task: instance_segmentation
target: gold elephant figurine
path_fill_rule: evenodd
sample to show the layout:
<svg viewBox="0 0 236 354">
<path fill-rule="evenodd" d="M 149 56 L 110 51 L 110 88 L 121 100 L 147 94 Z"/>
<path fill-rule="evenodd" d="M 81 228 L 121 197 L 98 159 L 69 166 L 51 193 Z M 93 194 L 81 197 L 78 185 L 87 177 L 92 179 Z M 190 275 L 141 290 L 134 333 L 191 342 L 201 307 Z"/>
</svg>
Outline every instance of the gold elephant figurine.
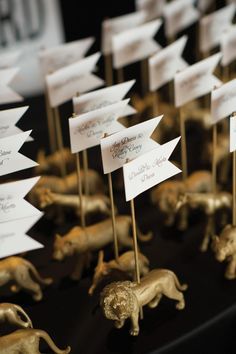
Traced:
<svg viewBox="0 0 236 354">
<path fill-rule="evenodd" d="M 185 205 L 186 206 L 194 209 L 199 208 L 204 212 L 207 217 L 207 224 L 205 230 L 203 240 L 200 249 L 203 252 L 207 251 L 210 239 L 214 233 L 214 224 L 213 219 L 215 214 L 217 210 L 224 209 L 230 209 L 232 206 L 232 195 L 227 192 L 219 192 L 214 194 L 212 193 L 186 193 L 180 196 L 178 202 L 176 206 L 176 210 L 178 210 Z M 222 212 L 222 220 L 224 224 L 226 219 L 226 214 Z"/>
<path fill-rule="evenodd" d="M 41 288 L 39 284 L 48 285 L 52 283 L 52 278 L 47 278 L 43 279 L 38 272 L 31 262 L 20 257 L 9 257 L 0 261 L 0 286 L 10 283 L 12 283 L 11 288 L 11 292 L 17 292 L 22 289 L 28 291 L 33 294 L 33 299 L 36 301 L 40 301 L 43 296 Z"/>
<path fill-rule="evenodd" d="M 236 279 L 236 226 L 228 225 L 223 229 L 219 237 L 215 236 L 213 237 L 212 248 L 215 254 L 216 259 L 220 262 L 222 262 L 226 260 L 228 263 L 225 274 L 226 279 Z"/>
<path fill-rule="evenodd" d="M 9 303 L 0 303 L 0 324 L 5 323 L 9 323 L 13 325 L 17 326 L 21 328 L 33 328 L 32 322 L 27 313 L 23 310 L 21 306 L 15 304 Z"/>
<path fill-rule="evenodd" d="M 45 331 L 36 329 L 21 329 L 23 330 L 18 330 L 10 334 L 0 337 L 0 350 L 1 354 L 40 354 L 39 349 L 39 344 L 41 337 L 46 342 L 52 351 L 56 354 L 66 354 L 70 353 L 71 349 L 69 346 L 66 349 L 62 350 L 57 347 L 50 337 Z"/>
<path fill-rule="evenodd" d="M 124 272 L 128 275 L 127 276 L 133 280 L 135 280 L 135 264 L 134 251 L 128 251 L 119 256 L 117 260 L 115 259 L 108 262 L 103 262 L 104 256 L 104 250 L 100 250 L 98 258 L 98 263 L 95 269 L 92 284 L 88 291 L 89 295 L 93 294 L 99 282 L 101 282 L 104 277 L 112 272 L 112 271 L 117 270 Z M 139 252 L 139 264 L 140 276 L 146 275 L 149 271 L 149 260 L 143 254 Z"/>
<path fill-rule="evenodd" d="M 122 328 L 126 319 L 130 318 L 131 324 L 130 334 L 136 337 L 139 333 L 139 316 L 140 308 L 146 305 L 152 308 L 157 307 L 163 295 L 171 299 L 178 301 L 176 308 L 181 311 L 185 306 L 185 302 L 183 293 L 187 288 L 186 284 L 181 285 L 175 273 L 166 269 L 154 269 L 141 279 L 139 284 L 128 281 L 114 282 L 106 286 L 101 293 L 100 304 L 104 314 L 107 319 L 115 321 L 114 323 L 116 328 Z"/>
<path fill-rule="evenodd" d="M 76 254 L 78 255 L 78 262 L 71 278 L 78 281 L 81 277 L 84 266 L 88 263 L 88 255 L 92 252 L 102 249 L 113 242 L 113 231 L 111 218 L 109 218 L 96 224 L 89 226 L 84 229 L 79 226 L 73 227 L 65 236 L 56 235 L 53 252 L 53 259 L 60 261 L 69 256 Z M 131 216 L 121 215 L 116 216 L 116 228 L 119 246 L 133 249 L 133 239 L 129 236 L 132 224 Z M 151 239 L 152 233 L 144 236 L 137 227 L 137 232 L 138 238 L 142 241 L 147 241 Z"/>
</svg>

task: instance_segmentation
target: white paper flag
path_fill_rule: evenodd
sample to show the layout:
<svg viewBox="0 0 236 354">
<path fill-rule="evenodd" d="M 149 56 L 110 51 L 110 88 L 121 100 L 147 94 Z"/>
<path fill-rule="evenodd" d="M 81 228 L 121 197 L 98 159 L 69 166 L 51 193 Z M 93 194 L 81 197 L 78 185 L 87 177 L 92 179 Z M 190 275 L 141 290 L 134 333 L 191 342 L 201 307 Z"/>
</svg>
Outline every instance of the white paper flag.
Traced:
<svg viewBox="0 0 236 354">
<path fill-rule="evenodd" d="M 24 106 L 24 107 L 15 108 L 6 110 L 1 110 L 0 113 L 0 139 L 6 137 L 17 134 L 22 132 L 22 130 L 16 126 L 15 125 L 21 118 L 28 109 L 29 108 L 28 106 Z M 29 136 L 29 138 L 25 141 L 31 141 L 34 139 L 33 138 Z"/>
<path fill-rule="evenodd" d="M 32 130 L 14 135 L 0 139 L 0 176 L 37 166 L 39 164 L 34 161 L 30 159 L 18 152 L 18 151 L 29 136 Z"/>
<path fill-rule="evenodd" d="M 220 44 L 221 37 L 224 31 L 226 31 L 231 25 L 235 12 L 236 7 L 233 3 L 211 14 L 204 17 L 200 20 L 200 52 L 206 53 L 215 47 Z"/>
<path fill-rule="evenodd" d="M 96 69 L 95 66 L 101 55 L 100 53 L 96 53 L 92 55 L 65 67 L 58 70 L 52 74 L 46 76 L 46 82 L 48 90 L 50 103 L 51 107 L 55 107 L 60 105 L 71 99 L 75 96 L 77 92 L 81 93 L 86 92 L 90 90 L 95 89 L 103 85 L 104 81 L 91 73 L 93 71 Z"/>
<path fill-rule="evenodd" d="M 160 145 L 152 139 L 150 137 L 164 115 L 162 115 L 144 122 L 133 126 L 126 129 L 125 130 L 112 135 L 101 140 L 101 147 L 103 166 L 104 174 L 109 173 L 118 169 L 124 165 L 128 161 L 138 157 L 144 153 L 153 149 Z"/>
<path fill-rule="evenodd" d="M 170 81 L 174 79 L 176 72 L 185 69 L 188 65 L 184 59 L 181 56 L 183 52 L 188 38 L 187 36 L 184 36 L 179 39 L 170 45 L 160 51 L 156 54 L 149 58 L 149 79 L 150 91 L 154 91 L 158 89 Z"/>
<path fill-rule="evenodd" d="M 236 59 L 236 25 L 232 26 L 221 36 L 221 51 L 223 56 L 222 57 L 221 65 L 223 66 L 227 66 L 233 61 Z"/>
<path fill-rule="evenodd" d="M 38 181 L 40 177 L 34 177 L 23 180 L 2 184 L 0 186 L 0 223 L 23 218 L 30 216 L 41 215 L 41 212 L 25 200 L 24 198 L 26 195 L 33 187 Z"/>
<path fill-rule="evenodd" d="M 179 107 L 192 100 L 211 92 L 214 87 L 221 85 L 221 81 L 217 77 L 212 74 L 214 70 L 222 56 L 222 53 L 217 53 L 185 69 L 181 72 L 176 74 L 174 79 L 175 101 L 175 106 Z"/>
<path fill-rule="evenodd" d="M 165 22 L 165 33 L 167 37 L 171 39 L 177 35 L 178 33 L 191 25 L 199 19 L 200 15 L 199 11 L 194 7 L 195 0 L 173 0 L 165 6 L 163 11 Z"/>
<path fill-rule="evenodd" d="M 10 83 L 18 73 L 19 72 L 19 68 L 11 68 L 9 69 L 4 69 L 0 70 L 0 104 L 6 104 L 15 102 L 19 102 L 23 100 L 23 97 L 21 96 L 8 86 Z"/>
<path fill-rule="evenodd" d="M 158 20 L 152 21 L 145 24 L 129 30 L 127 30 L 119 34 L 113 36 L 112 40 L 113 54 L 113 59 L 114 67 L 117 69 L 140 60 L 144 59 L 158 51 L 161 47 L 153 38 L 163 22 L 159 18 Z"/>
<path fill-rule="evenodd" d="M 235 116 L 231 116 L 230 119 L 230 152 L 232 152 L 236 150 L 236 118 Z"/>
<path fill-rule="evenodd" d="M 38 215 L 8 222 L 1 224 L 0 235 L 0 258 L 11 256 L 20 253 L 45 247 L 42 244 L 28 236 L 26 234 L 42 216 L 43 212 Z"/>
<path fill-rule="evenodd" d="M 40 52 L 39 56 L 41 63 L 44 75 L 50 74 L 57 70 L 61 68 L 69 65 L 83 58 L 87 52 L 94 42 L 96 38 L 90 37 L 88 38 L 82 39 L 62 44 L 58 46 L 46 49 Z"/>
<path fill-rule="evenodd" d="M 7 52 L 6 53 L 2 53 L 0 56 L 0 68 L 2 69 L 9 68 L 15 65 L 18 60 L 22 54 L 21 51 L 17 50 L 13 51 Z"/>
<path fill-rule="evenodd" d="M 101 139 L 105 133 L 112 134 L 122 130 L 126 128 L 120 123 L 116 120 L 123 115 L 123 112 L 129 101 L 129 99 L 127 99 L 96 110 L 91 111 L 70 119 L 69 118 L 70 140 L 71 144 L 71 148 L 72 154 L 100 144 Z"/>
<path fill-rule="evenodd" d="M 162 16 L 164 7 L 166 3 L 166 0 L 137 0 L 135 1 L 136 5 L 136 9 L 140 11 L 145 11 L 146 15 L 146 21 L 149 21 L 159 17 Z"/>
<path fill-rule="evenodd" d="M 142 155 L 136 159 L 128 163 L 123 166 L 124 181 L 125 189 L 126 201 L 129 201 L 137 196 L 143 192 L 149 189 L 159 183 L 181 172 L 182 171 L 169 161 L 168 160 L 181 137 L 177 137 L 179 138 L 174 139 L 169 142 L 158 147 Z"/>
<path fill-rule="evenodd" d="M 216 123 L 222 119 L 230 115 L 234 112 L 236 111 L 236 79 L 235 79 L 226 83 L 220 87 L 212 91 L 211 96 L 211 114 L 213 122 L 214 123 Z"/>
<path fill-rule="evenodd" d="M 133 28 L 140 25 L 144 23 L 146 19 L 146 13 L 143 11 L 137 11 L 139 12 L 135 12 L 121 16 L 109 19 L 104 20 L 102 24 L 102 51 L 103 55 L 108 55 L 112 54 L 112 36 L 128 29 Z"/>
<path fill-rule="evenodd" d="M 104 107 L 117 102 L 123 99 L 127 93 L 135 83 L 135 80 L 131 80 L 126 82 L 108 87 L 103 89 L 96 90 L 73 98 L 73 103 L 74 111 L 77 115 L 89 112 L 90 111 Z M 127 105 L 123 113 L 123 116 L 127 116 L 136 113 L 136 111 L 131 105 Z"/>
</svg>

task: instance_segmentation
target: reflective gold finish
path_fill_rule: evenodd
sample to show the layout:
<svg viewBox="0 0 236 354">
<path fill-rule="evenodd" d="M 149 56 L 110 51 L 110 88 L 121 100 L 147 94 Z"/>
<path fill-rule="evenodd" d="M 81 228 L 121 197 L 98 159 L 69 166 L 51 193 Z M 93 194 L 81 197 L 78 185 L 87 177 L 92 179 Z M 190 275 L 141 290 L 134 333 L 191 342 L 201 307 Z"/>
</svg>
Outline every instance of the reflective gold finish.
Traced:
<svg viewBox="0 0 236 354">
<path fill-rule="evenodd" d="M 179 210 L 181 207 L 186 206 L 193 209 L 198 208 L 204 212 L 208 219 L 207 224 L 205 230 L 204 237 L 200 249 L 203 252 L 207 251 L 209 242 L 210 241 L 210 237 L 214 235 L 214 227 L 213 218 L 216 211 L 220 209 L 232 208 L 232 195 L 227 192 L 219 192 L 215 194 L 213 193 L 185 193 L 184 195 L 180 196 L 178 202 L 176 206 L 176 210 Z M 222 209 L 222 220 L 224 224 L 226 216 Z"/>
<path fill-rule="evenodd" d="M 187 290 L 187 284 L 181 285 L 177 277 L 172 271 L 164 269 L 155 269 L 142 278 L 140 284 L 128 281 L 118 282 L 111 283 L 102 290 L 100 304 L 106 318 L 114 321 L 115 327 L 119 328 L 123 327 L 126 319 L 130 318 L 131 324 L 130 334 L 136 337 L 139 333 L 139 309 L 147 304 L 151 308 L 157 307 L 163 295 L 171 299 L 179 301 L 175 307 L 179 310 L 184 309 L 185 305 L 184 297 L 182 291 Z"/>
<path fill-rule="evenodd" d="M 113 231 L 111 218 L 110 218 L 90 226 L 88 226 L 84 231 L 82 227 L 77 226 L 73 228 L 64 236 L 57 235 L 54 244 L 53 258 L 60 261 L 67 257 L 75 254 L 79 255 L 77 266 L 72 276 L 73 279 L 79 280 L 85 265 L 88 261 L 88 253 L 102 249 L 107 245 L 113 243 Z M 131 216 L 117 216 L 116 221 L 116 228 L 119 245 L 120 247 L 131 248 L 133 247 L 133 243 L 132 239 L 129 235 L 132 223 L 131 222 Z M 147 235 L 143 235 L 137 227 L 138 238 L 143 241 L 148 241 L 152 236 L 151 232 Z"/>
<path fill-rule="evenodd" d="M 19 305 L 8 303 L 1 303 L 0 306 L 0 324 L 7 323 L 17 326 L 21 328 L 33 328 L 32 322 L 28 315 L 26 313 Z"/>
<path fill-rule="evenodd" d="M 18 330 L 10 334 L 0 337 L 0 348 L 1 354 L 40 354 L 39 349 L 39 345 L 40 339 L 44 339 L 44 340 L 48 345 L 53 352 L 57 354 L 66 354 L 70 353 L 71 349 L 69 346 L 64 350 L 59 349 L 54 343 L 48 334 L 44 331 L 36 329 L 25 329 L 23 330 Z"/>
<path fill-rule="evenodd" d="M 104 252 L 100 250 L 98 258 L 98 263 L 95 269 L 93 280 L 92 284 L 88 291 L 89 295 L 92 295 L 98 284 L 102 279 L 113 271 L 118 270 L 126 273 L 129 278 L 135 281 L 135 265 L 134 252 L 130 251 L 126 252 L 119 256 L 117 260 L 115 259 L 108 262 L 103 262 L 104 256 Z M 142 276 L 146 275 L 149 271 L 149 260 L 141 253 L 139 253 L 139 265 L 140 275 Z"/>
<path fill-rule="evenodd" d="M 33 294 L 33 299 L 36 301 L 40 301 L 43 296 L 41 288 L 39 284 L 48 285 L 52 283 L 52 279 L 48 278 L 42 279 L 35 267 L 29 261 L 19 257 L 10 257 L 0 261 L 0 287 L 8 283 L 12 283 L 11 288 L 11 292 L 17 292 L 22 289 L 29 292 Z"/>
<path fill-rule="evenodd" d="M 166 181 L 154 188 L 151 193 L 151 199 L 153 204 L 158 207 L 161 212 L 166 215 L 165 224 L 167 226 L 172 226 L 174 223 L 177 215 L 179 216 L 178 221 L 178 229 L 185 230 L 187 227 L 186 208 L 181 208 L 175 209 L 180 196 L 187 192 L 193 193 L 198 192 L 211 192 L 211 173 L 207 171 L 196 171 L 189 176 L 185 181 L 178 180 L 174 180 Z"/>
<path fill-rule="evenodd" d="M 220 262 L 227 261 L 228 263 L 225 274 L 226 279 L 236 279 L 236 226 L 228 225 L 223 229 L 223 230 L 219 237 L 218 236 L 214 236 L 213 238 L 212 247 L 215 254 L 216 259 Z"/>
</svg>

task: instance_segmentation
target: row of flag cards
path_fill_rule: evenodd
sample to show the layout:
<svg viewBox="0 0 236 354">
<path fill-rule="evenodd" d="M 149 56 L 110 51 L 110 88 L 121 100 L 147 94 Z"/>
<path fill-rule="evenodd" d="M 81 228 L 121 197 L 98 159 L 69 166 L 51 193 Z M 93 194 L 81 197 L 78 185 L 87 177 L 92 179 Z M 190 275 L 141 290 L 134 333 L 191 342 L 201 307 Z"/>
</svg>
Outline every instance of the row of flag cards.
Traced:
<svg viewBox="0 0 236 354">
<path fill-rule="evenodd" d="M 24 199 L 27 194 L 36 184 L 40 177 L 35 177 L 13 182 L 0 184 L 0 258 L 32 250 L 38 249 L 44 246 L 33 239 L 26 234 L 42 216 L 43 214 Z M 9 174 L 36 166 L 37 163 L 23 155 L 19 151 L 22 145 L 34 139 L 30 136 L 31 130 L 24 132 L 15 125 L 28 109 L 27 105 L 22 107 L 4 110 L 0 110 L 0 176 L 5 176 Z M 12 52 L 0 56 L 0 104 L 6 104 L 20 102 L 24 99 L 11 88 L 10 84 L 15 79 L 20 80 L 19 69 L 14 66 L 20 56 L 20 52 Z"/>
</svg>

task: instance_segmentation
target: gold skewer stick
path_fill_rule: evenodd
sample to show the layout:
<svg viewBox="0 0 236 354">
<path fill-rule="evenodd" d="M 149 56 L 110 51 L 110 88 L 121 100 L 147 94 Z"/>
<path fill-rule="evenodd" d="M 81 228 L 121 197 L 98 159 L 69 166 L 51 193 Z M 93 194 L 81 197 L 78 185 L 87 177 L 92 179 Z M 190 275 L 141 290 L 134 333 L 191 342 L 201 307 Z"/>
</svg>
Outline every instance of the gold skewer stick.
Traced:
<svg viewBox="0 0 236 354">
<path fill-rule="evenodd" d="M 154 91 L 152 94 L 152 101 L 153 113 L 153 117 L 157 116 L 158 115 L 159 107 L 159 96 L 157 91 Z"/>
<path fill-rule="evenodd" d="M 136 223 L 135 212 L 134 199 L 131 199 L 130 204 L 131 209 L 132 225 L 133 241 L 134 247 L 135 265 L 136 280 L 139 285 L 140 282 L 140 278 L 139 259 L 138 249 L 137 234 Z M 143 310 L 144 309 L 140 308 L 140 318 L 143 319 Z"/>
<path fill-rule="evenodd" d="M 115 209 L 114 202 L 113 188 L 112 179 L 111 173 L 108 173 L 108 178 L 109 192 L 111 203 L 111 207 L 112 225 L 113 231 L 114 245 L 114 249 L 115 259 L 118 260 L 119 256 L 119 250 L 117 234 L 116 229 Z"/>
<path fill-rule="evenodd" d="M 111 86 L 113 83 L 113 74 L 112 59 L 112 55 L 106 55 L 104 56 L 105 70 L 105 78 L 106 84 L 107 86 Z"/>
<path fill-rule="evenodd" d="M 212 191 L 215 195 L 216 191 L 216 187 L 217 173 L 217 164 L 216 157 L 217 139 L 217 124 L 213 124 L 213 136 L 212 153 Z"/>
<path fill-rule="evenodd" d="M 186 180 L 188 175 L 187 164 L 187 152 L 186 139 L 186 135 L 185 122 L 183 112 L 183 107 L 180 107 L 179 110 L 180 127 L 181 141 L 181 157 L 182 171 L 183 181 L 185 181 Z"/>
<path fill-rule="evenodd" d="M 124 81 L 124 72 L 123 68 L 119 68 L 118 70 L 117 68 L 117 82 L 119 83 L 123 83 Z"/>
<path fill-rule="evenodd" d="M 109 193 L 111 205 L 112 226 L 113 231 L 114 245 L 114 249 L 115 259 L 117 260 L 119 256 L 119 248 L 117 235 L 116 226 L 115 210 L 114 199 L 113 188 L 112 177 L 111 173 L 108 173 L 108 179 Z M 107 137 L 109 135 L 105 133 L 103 137 Z"/>
<path fill-rule="evenodd" d="M 232 158 L 232 175 L 233 173 L 232 180 L 232 188 L 233 200 L 232 217 L 232 224 L 235 228 L 236 224 L 236 151 L 233 151 Z M 234 118 L 235 120 L 236 118 L 236 113 L 235 111 L 232 115 Z"/>
<path fill-rule="evenodd" d="M 49 144 L 51 153 L 55 152 L 57 150 L 55 132 L 54 119 L 53 112 L 50 106 L 49 101 L 48 92 L 46 86 L 45 88 L 45 103 L 46 109 L 47 121 L 49 140 Z"/>
<path fill-rule="evenodd" d="M 83 150 L 82 154 L 83 162 L 84 178 L 84 192 L 87 197 L 89 194 L 89 187 L 88 170 L 88 156 L 87 149 L 85 150 Z M 76 97 L 79 97 L 79 92 L 77 92 L 76 95 Z M 71 116 L 75 117 L 76 115 L 76 113 L 72 113 L 74 114 Z"/>
<path fill-rule="evenodd" d="M 83 205 L 83 201 L 82 184 L 81 172 L 80 159 L 79 153 L 80 152 L 76 153 L 76 163 L 77 175 L 77 179 L 78 193 L 80 213 L 81 225 L 83 229 L 86 227 L 85 215 Z M 74 112 L 72 115 L 73 118 L 77 116 L 76 115 Z"/>
<path fill-rule="evenodd" d="M 60 166 L 62 178 L 66 176 L 66 168 L 64 156 L 64 149 L 62 133 L 61 126 L 60 118 L 59 109 L 58 107 L 54 107 L 53 110 L 55 122 L 56 133 L 58 150 L 61 151 L 61 156 L 62 158 Z"/>
</svg>

